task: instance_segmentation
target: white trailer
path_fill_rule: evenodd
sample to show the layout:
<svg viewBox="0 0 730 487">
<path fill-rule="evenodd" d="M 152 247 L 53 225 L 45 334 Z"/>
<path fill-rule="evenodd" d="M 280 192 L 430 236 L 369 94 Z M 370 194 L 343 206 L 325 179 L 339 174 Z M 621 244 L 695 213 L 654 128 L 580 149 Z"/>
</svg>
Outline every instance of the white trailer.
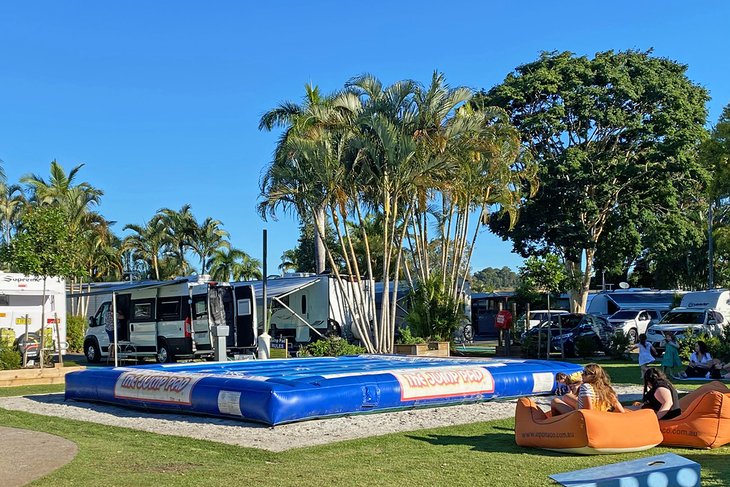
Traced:
<svg viewBox="0 0 730 487">
<path fill-rule="evenodd" d="M 66 334 L 66 285 L 64 279 L 56 277 L 48 277 L 45 281 L 45 300 L 43 296 L 44 278 L 36 276 L 32 276 L 16 273 L 0 273 L 0 336 L 7 341 L 11 341 L 15 344 L 34 343 L 40 343 L 41 316 L 45 315 L 45 324 L 46 334 L 52 336 L 52 342 L 43 345 L 47 348 L 56 347 L 55 342 L 60 338 L 61 349 L 64 354 L 67 347 Z"/>
<path fill-rule="evenodd" d="M 352 323 L 363 314 L 369 316 L 368 321 L 374 316 L 374 304 L 370 298 L 373 282 L 366 280 L 359 283 L 346 277 L 342 277 L 342 284 L 333 276 L 324 274 L 318 275 L 297 274 L 267 280 L 267 304 L 270 314 L 270 335 L 275 338 L 287 338 L 290 344 L 305 344 L 329 334 L 333 334 L 357 337 Z M 263 296 L 263 281 L 247 281 L 232 283 L 234 287 L 251 286 L 256 297 L 258 331 L 262 334 L 264 327 Z M 362 295 L 366 297 L 364 303 L 360 303 Z M 358 290 L 359 285 L 362 289 L 362 294 Z"/>
</svg>

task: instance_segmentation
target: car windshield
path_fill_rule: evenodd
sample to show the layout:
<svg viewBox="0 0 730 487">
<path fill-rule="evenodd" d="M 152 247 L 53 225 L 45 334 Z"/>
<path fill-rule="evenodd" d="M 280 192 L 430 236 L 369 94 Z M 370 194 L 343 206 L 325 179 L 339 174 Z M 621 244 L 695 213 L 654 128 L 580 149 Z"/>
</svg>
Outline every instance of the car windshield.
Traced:
<svg viewBox="0 0 730 487">
<path fill-rule="evenodd" d="M 561 316 L 561 324 L 564 329 L 571 329 L 575 327 L 580 323 L 584 316 L 578 315 L 569 315 L 567 316 Z"/>
<path fill-rule="evenodd" d="M 682 312 L 671 312 L 665 315 L 659 324 L 685 324 L 689 325 L 696 324 L 702 324 L 704 321 L 704 312 L 680 311 Z"/>
<path fill-rule="evenodd" d="M 625 311 L 618 311 L 608 319 L 635 319 L 638 312 L 636 311 L 629 311 L 623 310 Z"/>
</svg>

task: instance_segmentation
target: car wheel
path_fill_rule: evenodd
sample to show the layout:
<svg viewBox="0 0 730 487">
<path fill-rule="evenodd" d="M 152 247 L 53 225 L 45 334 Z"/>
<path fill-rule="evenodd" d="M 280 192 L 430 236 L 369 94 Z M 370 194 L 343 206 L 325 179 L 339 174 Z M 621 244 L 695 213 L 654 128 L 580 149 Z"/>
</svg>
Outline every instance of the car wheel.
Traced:
<svg viewBox="0 0 730 487">
<path fill-rule="evenodd" d="M 174 356 L 170 350 L 166 340 L 163 339 L 158 342 L 157 354 L 156 357 L 158 363 L 170 363 L 175 361 Z"/>
<path fill-rule="evenodd" d="M 631 328 L 627 334 L 629 341 L 630 344 L 633 345 L 637 342 L 637 331 L 635 328 Z"/>
<path fill-rule="evenodd" d="M 95 340 L 88 340 L 84 345 L 84 353 L 88 363 L 98 363 L 101 358 L 101 352 L 100 348 Z"/>
</svg>

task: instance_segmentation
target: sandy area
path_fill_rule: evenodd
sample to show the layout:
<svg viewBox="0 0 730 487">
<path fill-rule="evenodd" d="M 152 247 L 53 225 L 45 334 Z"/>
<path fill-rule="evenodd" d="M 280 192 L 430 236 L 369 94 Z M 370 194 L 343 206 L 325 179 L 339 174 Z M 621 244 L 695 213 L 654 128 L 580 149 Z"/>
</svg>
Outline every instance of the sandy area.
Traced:
<svg viewBox="0 0 730 487">
<path fill-rule="evenodd" d="M 264 425 L 225 419 L 198 416 L 163 413 L 153 413 L 103 404 L 69 401 L 65 403 L 63 394 L 53 394 L 0 398 L 0 408 L 129 428 L 162 434 L 182 436 L 274 451 L 279 451 L 357 438 L 400 432 L 494 420 L 513 416 L 516 400 L 498 400 L 480 403 L 434 408 L 405 410 L 313 420 L 270 427 Z M 614 385 L 621 401 L 632 401 L 641 398 L 641 386 L 628 386 Z M 547 410 L 551 396 L 535 398 L 537 403 Z"/>
</svg>

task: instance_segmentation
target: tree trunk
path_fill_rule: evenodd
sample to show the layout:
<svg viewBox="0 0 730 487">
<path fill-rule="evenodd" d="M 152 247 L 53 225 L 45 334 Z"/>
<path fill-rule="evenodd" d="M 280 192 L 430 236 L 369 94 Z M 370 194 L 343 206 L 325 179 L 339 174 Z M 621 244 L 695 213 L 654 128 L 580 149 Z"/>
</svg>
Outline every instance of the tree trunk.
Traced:
<svg viewBox="0 0 730 487">
<path fill-rule="evenodd" d="M 315 246 L 314 250 L 315 262 L 315 270 L 318 275 L 325 270 L 325 239 L 326 235 L 325 220 L 326 216 L 324 207 L 317 207 L 314 212 L 314 240 Z"/>
</svg>

